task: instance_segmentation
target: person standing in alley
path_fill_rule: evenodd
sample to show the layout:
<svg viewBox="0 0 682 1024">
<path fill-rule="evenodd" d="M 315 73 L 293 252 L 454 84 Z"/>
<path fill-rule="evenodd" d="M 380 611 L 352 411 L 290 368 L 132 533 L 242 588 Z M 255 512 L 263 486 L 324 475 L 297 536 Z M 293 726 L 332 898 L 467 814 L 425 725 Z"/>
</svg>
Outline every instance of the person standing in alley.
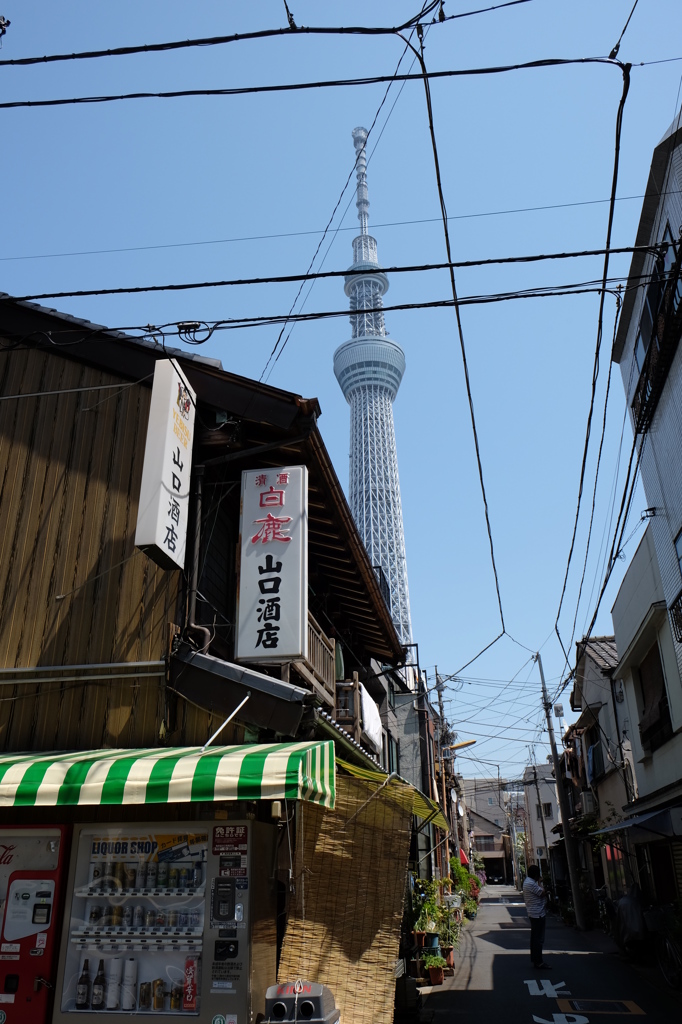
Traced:
<svg viewBox="0 0 682 1024">
<path fill-rule="evenodd" d="M 546 919 L 547 895 L 540 881 L 540 868 L 536 865 L 530 865 L 523 883 L 523 895 L 530 924 L 531 933 L 530 938 L 530 955 L 534 966 L 539 969 L 547 969 L 551 966 L 543 960 L 543 947 L 545 935 Z"/>
</svg>

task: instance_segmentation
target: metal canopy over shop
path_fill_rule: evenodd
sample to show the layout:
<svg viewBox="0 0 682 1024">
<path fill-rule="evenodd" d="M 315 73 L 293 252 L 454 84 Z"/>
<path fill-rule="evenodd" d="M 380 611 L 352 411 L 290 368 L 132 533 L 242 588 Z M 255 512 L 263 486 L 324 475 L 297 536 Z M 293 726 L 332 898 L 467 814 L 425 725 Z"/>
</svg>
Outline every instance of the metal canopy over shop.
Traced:
<svg viewBox="0 0 682 1024">
<path fill-rule="evenodd" d="M 682 807 L 672 807 L 651 811 L 611 825 L 595 831 L 593 835 L 602 835 L 632 829 L 636 829 L 651 833 L 657 837 L 670 838 L 682 836 Z"/>
<path fill-rule="evenodd" d="M 248 701 L 239 712 L 240 720 L 254 726 L 272 729 L 282 736 L 295 735 L 304 711 L 304 706 L 312 701 L 312 696 L 307 690 L 273 678 L 244 665 L 238 665 L 182 646 L 170 660 L 170 678 L 174 689 L 212 711 L 228 715 L 250 690 L 255 698 Z"/>
<path fill-rule="evenodd" d="M 65 754 L 25 755 L 0 758 L 0 806 L 125 805 L 227 800 L 302 799 L 333 809 L 335 800 L 335 756 L 333 742 L 323 741 L 213 747 L 204 751 L 199 747 L 97 750 Z"/>
</svg>

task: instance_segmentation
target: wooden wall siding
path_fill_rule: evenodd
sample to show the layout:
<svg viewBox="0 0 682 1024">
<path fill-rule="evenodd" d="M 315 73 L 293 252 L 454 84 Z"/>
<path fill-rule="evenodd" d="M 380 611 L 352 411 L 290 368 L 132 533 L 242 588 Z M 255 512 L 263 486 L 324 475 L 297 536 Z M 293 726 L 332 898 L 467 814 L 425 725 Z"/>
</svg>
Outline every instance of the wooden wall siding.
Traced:
<svg viewBox="0 0 682 1024">
<path fill-rule="evenodd" d="M 166 654 L 167 622 L 177 620 L 180 572 L 164 572 L 134 548 L 134 535 L 151 389 L 140 385 L 124 386 L 127 382 L 54 354 L 29 350 L 0 353 L 0 396 L 121 383 L 122 390 L 93 391 L 0 402 L 0 667 L 157 660 Z M 10 731 L 13 717 L 21 718 L 23 731 L 31 718 L 34 737 L 52 732 L 57 747 L 76 721 L 96 733 L 112 710 L 98 695 L 93 699 L 80 687 L 61 691 L 49 725 L 25 697 L 11 703 L 11 711 L 0 711 L 0 719 Z M 136 690 L 133 706 L 142 698 Z M 100 722 L 90 722 L 94 712 Z"/>
<path fill-rule="evenodd" d="M 131 672 L 130 679 L 81 683 L 53 678 L 40 684 L 7 685 L 0 688 L 0 751 L 97 749 L 111 747 L 199 746 L 204 744 L 220 725 L 224 718 L 179 699 L 173 729 L 161 735 L 160 728 L 166 717 L 166 697 L 163 679 L 138 678 Z M 231 722 L 219 736 L 220 746 L 243 742 L 243 727 Z"/>
</svg>

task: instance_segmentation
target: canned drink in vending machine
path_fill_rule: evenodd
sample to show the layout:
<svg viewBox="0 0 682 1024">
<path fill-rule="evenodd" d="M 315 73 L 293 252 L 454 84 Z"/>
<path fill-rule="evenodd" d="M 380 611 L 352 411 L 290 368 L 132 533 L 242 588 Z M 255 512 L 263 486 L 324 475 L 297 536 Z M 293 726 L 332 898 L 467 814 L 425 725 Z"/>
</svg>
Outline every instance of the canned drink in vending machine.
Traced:
<svg viewBox="0 0 682 1024">
<path fill-rule="evenodd" d="M 123 926 L 129 930 L 133 925 L 134 910 L 131 904 L 126 904 L 123 910 Z"/>
<path fill-rule="evenodd" d="M 181 930 L 185 930 L 188 926 L 188 913 L 185 911 L 179 911 L 177 915 L 177 925 Z"/>
<path fill-rule="evenodd" d="M 135 884 L 137 889 L 142 889 L 146 887 L 147 867 L 145 860 L 141 860 L 137 863 L 136 870 L 136 880 Z"/>
<path fill-rule="evenodd" d="M 141 1010 L 151 1010 L 152 1006 L 152 982 L 144 982 L 140 984 L 139 993 L 138 1008 Z"/>
<path fill-rule="evenodd" d="M 88 922 L 90 926 L 96 926 L 100 924 L 103 915 L 102 906 L 100 905 L 91 905 L 89 912 L 89 917 Z"/>
<path fill-rule="evenodd" d="M 147 881 L 146 883 L 148 888 L 156 888 L 157 884 L 157 861 L 149 861 L 147 868 Z"/>
<path fill-rule="evenodd" d="M 144 927 L 145 923 L 145 908 L 141 905 L 134 906 L 133 917 L 133 926 L 136 930 Z"/>
<path fill-rule="evenodd" d="M 165 861 L 158 861 L 157 881 L 158 887 L 166 887 L 168 883 L 168 863 Z"/>
<path fill-rule="evenodd" d="M 155 979 L 152 984 L 152 990 L 153 1008 L 155 1011 L 164 1010 L 165 992 L 163 979 Z"/>
<path fill-rule="evenodd" d="M 171 988 L 170 997 L 170 1011 L 181 1011 L 183 1002 L 183 985 L 174 983 Z"/>
<path fill-rule="evenodd" d="M 184 866 L 180 868 L 178 875 L 178 888 L 185 889 L 189 887 L 189 883 L 190 873 L 188 867 Z"/>
<path fill-rule="evenodd" d="M 168 888 L 177 888 L 178 884 L 178 870 L 176 866 L 170 866 L 168 874 Z"/>
<path fill-rule="evenodd" d="M 161 910 L 157 910 L 156 917 L 156 926 L 162 928 L 166 926 L 166 915 L 165 911 Z"/>
<path fill-rule="evenodd" d="M 151 928 L 155 927 L 156 923 L 156 911 L 153 909 L 147 909 L 145 915 L 145 928 Z"/>
<path fill-rule="evenodd" d="M 191 881 L 192 887 L 197 888 L 201 887 L 203 874 L 201 864 L 195 864 L 192 869 L 192 876 Z"/>
<path fill-rule="evenodd" d="M 170 910 L 168 914 L 168 924 L 170 928 L 178 928 L 178 919 L 179 915 L 177 910 Z"/>
<path fill-rule="evenodd" d="M 197 929 L 200 925 L 200 913 L 198 908 L 193 908 L 189 913 L 188 917 L 188 921 L 189 927 L 193 929 Z"/>
</svg>

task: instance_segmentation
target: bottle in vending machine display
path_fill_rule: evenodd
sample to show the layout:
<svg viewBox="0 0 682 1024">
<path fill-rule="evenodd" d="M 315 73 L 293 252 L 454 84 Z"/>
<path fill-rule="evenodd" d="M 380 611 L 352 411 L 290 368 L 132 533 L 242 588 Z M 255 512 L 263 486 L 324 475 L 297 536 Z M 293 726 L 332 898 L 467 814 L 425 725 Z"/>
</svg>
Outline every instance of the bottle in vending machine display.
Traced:
<svg viewBox="0 0 682 1024">
<path fill-rule="evenodd" d="M 185 865 L 179 869 L 178 876 L 178 888 L 185 889 L 189 887 L 189 882 L 190 874 L 189 870 Z"/>
<path fill-rule="evenodd" d="M 145 928 L 151 928 L 155 927 L 156 923 L 156 911 L 153 909 L 147 909 L 145 913 Z"/>
<path fill-rule="evenodd" d="M 92 987 L 92 999 L 91 1006 L 92 1010 L 105 1010 L 106 983 L 106 979 L 104 971 L 104 961 L 100 958 L 97 972 Z"/>
<path fill-rule="evenodd" d="M 167 887 L 168 881 L 168 863 L 165 861 L 158 861 L 157 883 L 159 888 L 163 888 Z"/>
<path fill-rule="evenodd" d="M 156 888 L 157 884 L 157 862 L 152 860 L 147 864 L 147 877 L 146 884 L 148 888 Z"/>
<path fill-rule="evenodd" d="M 176 866 L 170 866 L 168 874 L 168 888 L 178 888 L 178 870 Z"/>
<path fill-rule="evenodd" d="M 121 990 L 121 997 L 120 1004 L 121 1010 L 135 1010 L 136 1006 L 137 978 L 137 963 L 135 958 L 128 958 L 125 962 L 123 973 L 123 980 Z"/>
<path fill-rule="evenodd" d="M 109 979 L 106 994 L 106 1006 L 107 1010 L 118 1010 L 120 1004 L 122 969 L 123 961 L 118 956 L 109 961 Z"/>
<path fill-rule="evenodd" d="M 76 992 L 76 1010 L 85 1010 L 89 1008 L 90 1004 L 90 986 L 91 982 L 89 968 L 89 961 L 86 957 L 84 961 L 82 971 L 77 983 Z"/>
<path fill-rule="evenodd" d="M 145 908 L 141 905 L 135 905 L 133 913 L 133 926 L 136 931 L 143 928 L 145 924 Z"/>
<path fill-rule="evenodd" d="M 135 881 L 136 888 L 141 889 L 145 888 L 147 883 L 147 865 L 145 860 L 141 860 L 137 863 L 136 870 L 136 883 Z"/>
<path fill-rule="evenodd" d="M 129 929 L 133 927 L 134 911 L 133 906 L 129 903 L 124 906 L 123 911 L 123 927 Z"/>
</svg>

